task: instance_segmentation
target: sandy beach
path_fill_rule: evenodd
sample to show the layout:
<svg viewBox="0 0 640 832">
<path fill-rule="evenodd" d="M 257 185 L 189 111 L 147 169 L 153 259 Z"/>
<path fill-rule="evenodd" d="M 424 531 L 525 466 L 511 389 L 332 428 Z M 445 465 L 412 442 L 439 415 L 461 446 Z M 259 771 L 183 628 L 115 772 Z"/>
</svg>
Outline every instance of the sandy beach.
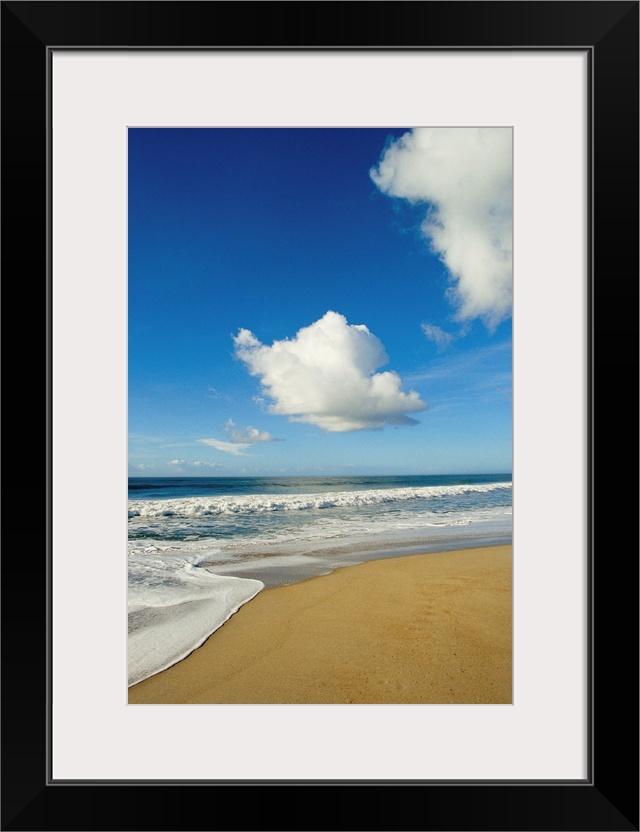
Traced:
<svg viewBox="0 0 640 832">
<path fill-rule="evenodd" d="M 505 545 L 371 561 L 295 584 L 263 590 L 235 614 L 200 647 L 178 664 L 128 689 L 129 704 L 507 704 L 512 702 L 512 546 Z"/>
</svg>

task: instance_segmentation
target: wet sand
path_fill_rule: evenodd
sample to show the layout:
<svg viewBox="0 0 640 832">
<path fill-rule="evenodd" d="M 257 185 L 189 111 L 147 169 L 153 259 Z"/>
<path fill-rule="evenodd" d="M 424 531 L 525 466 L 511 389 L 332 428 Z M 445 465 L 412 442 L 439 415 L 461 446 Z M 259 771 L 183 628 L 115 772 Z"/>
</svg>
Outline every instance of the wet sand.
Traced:
<svg viewBox="0 0 640 832">
<path fill-rule="evenodd" d="M 512 546 L 504 545 L 365 562 L 292 585 L 265 589 L 243 607 L 185 660 L 129 689 L 129 704 L 199 703 L 204 704 L 506 704 L 512 702 Z"/>
</svg>

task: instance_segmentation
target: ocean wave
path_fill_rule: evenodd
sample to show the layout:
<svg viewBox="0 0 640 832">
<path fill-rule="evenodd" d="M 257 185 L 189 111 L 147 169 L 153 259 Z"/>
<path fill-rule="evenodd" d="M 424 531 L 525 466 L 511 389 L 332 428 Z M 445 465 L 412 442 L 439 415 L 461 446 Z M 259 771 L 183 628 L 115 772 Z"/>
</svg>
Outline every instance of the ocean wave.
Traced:
<svg viewBox="0 0 640 832">
<path fill-rule="evenodd" d="M 331 492 L 317 494 L 275 495 L 244 495 L 155 500 L 129 500 L 128 517 L 181 517 L 262 514 L 272 512 L 313 510 L 346 507 L 371 506 L 413 500 L 429 500 L 473 493 L 484 493 L 511 489 L 511 483 L 495 483 L 419 487 L 408 488 Z"/>
</svg>

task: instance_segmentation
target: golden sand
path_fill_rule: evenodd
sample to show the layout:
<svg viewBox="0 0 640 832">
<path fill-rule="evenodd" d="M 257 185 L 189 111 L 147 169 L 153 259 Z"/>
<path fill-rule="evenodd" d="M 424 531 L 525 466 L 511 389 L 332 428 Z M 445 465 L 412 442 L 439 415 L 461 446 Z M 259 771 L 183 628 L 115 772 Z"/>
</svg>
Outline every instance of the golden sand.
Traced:
<svg viewBox="0 0 640 832">
<path fill-rule="evenodd" d="M 243 607 L 185 660 L 129 689 L 129 703 L 290 704 L 510 703 L 512 699 L 512 546 L 506 545 L 365 562 L 289 586 L 265 589 Z"/>
</svg>

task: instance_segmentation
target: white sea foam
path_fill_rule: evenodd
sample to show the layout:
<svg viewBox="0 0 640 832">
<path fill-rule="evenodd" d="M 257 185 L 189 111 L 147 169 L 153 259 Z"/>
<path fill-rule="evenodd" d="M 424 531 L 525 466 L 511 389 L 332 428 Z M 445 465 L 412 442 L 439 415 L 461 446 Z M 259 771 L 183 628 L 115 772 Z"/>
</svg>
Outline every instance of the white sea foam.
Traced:
<svg viewBox="0 0 640 832">
<path fill-rule="evenodd" d="M 268 494 L 206 497 L 195 497 L 159 500 L 129 500 L 129 517 L 181 516 L 186 517 L 249 514 L 343 507 L 360 507 L 415 500 L 431 500 L 435 498 L 450 497 L 474 493 L 482 493 L 511 489 L 511 482 L 478 484 L 456 485 L 332 492 L 313 494 L 272 495 Z"/>
<path fill-rule="evenodd" d="M 207 569 L 173 557 L 129 558 L 129 598 L 128 681 L 131 686 L 169 667 L 184 658 L 201 644 L 246 602 L 255 596 L 265 585 L 257 580 L 217 575 Z"/>
<path fill-rule="evenodd" d="M 392 540 L 408 535 L 422 540 L 449 529 L 461 531 L 484 524 L 492 524 L 501 530 L 511 523 L 511 505 L 433 513 L 426 508 L 420 512 L 398 509 L 391 515 L 357 511 L 317 517 L 312 522 L 271 525 L 241 536 L 220 538 L 212 535 L 212 526 L 201 526 L 199 536 L 186 535 L 178 540 L 172 532 L 173 527 L 178 528 L 182 522 L 177 518 L 156 517 L 150 518 L 135 517 L 129 520 L 131 532 L 137 532 L 128 542 L 129 554 L 151 558 L 155 555 L 162 557 L 176 555 L 198 563 L 208 560 L 215 563 L 238 560 L 254 553 L 275 550 L 288 553 L 316 551 L 334 547 L 342 542 Z"/>
</svg>

